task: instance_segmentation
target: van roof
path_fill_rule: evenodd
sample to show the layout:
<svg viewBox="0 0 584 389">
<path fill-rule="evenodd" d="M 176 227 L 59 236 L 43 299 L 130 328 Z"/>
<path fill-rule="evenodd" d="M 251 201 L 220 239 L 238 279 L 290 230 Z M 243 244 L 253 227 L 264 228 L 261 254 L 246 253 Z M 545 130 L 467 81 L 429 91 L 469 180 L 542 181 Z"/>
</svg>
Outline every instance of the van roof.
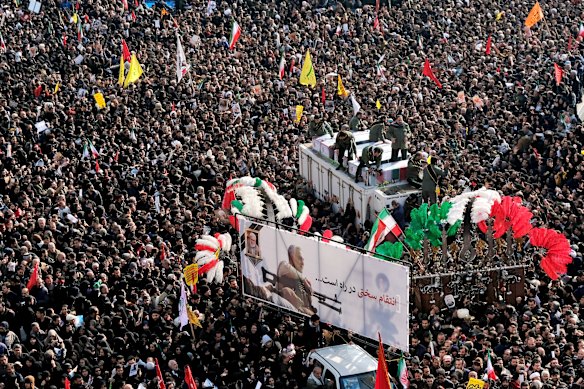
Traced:
<svg viewBox="0 0 584 389">
<path fill-rule="evenodd" d="M 315 350 L 313 353 L 318 355 L 322 360 L 327 362 L 329 366 L 325 367 L 331 368 L 337 371 L 341 377 L 364 373 L 377 370 L 377 362 L 372 356 L 359 346 L 346 344 L 335 346 L 327 347 Z"/>
</svg>

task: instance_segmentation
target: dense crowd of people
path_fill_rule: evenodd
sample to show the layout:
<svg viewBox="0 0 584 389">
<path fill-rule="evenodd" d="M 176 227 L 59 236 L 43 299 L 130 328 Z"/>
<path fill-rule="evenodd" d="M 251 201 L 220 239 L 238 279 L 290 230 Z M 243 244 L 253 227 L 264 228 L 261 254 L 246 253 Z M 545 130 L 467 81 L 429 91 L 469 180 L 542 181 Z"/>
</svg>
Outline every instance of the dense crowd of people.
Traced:
<svg viewBox="0 0 584 389">
<path fill-rule="evenodd" d="M 572 243 L 574 261 L 565 277 L 551 283 L 533 264 L 525 301 L 487 306 L 477 301 L 458 304 L 459 311 L 412 312 L 410 352 L 406 354 L 411 389 L 464 388 L 469 377 L 484 377 L 489 351 L 498 377 L 490 386 L 533 389 L 584 387 L 584 329 L 579 309 L 584 303 L 584 273 L 582 269 L 583 131 L 575 107 L 582 97 L 583 58 L 577 23 L 584 12 L 580 0 L 542 2 L 546 18 L 529 31 L 522 23 L 533 4 L 528 1 L 494 2 L 467 0 L 381 2 L 378 29 L 374 28 L 375 7 L 355 1 L 185 1 L 188 10 L 167 13 L 138 1 L 44 0 L 38 15 L 19 1 L 0 4 L 0 100 L 0 207 L 1 281 L 0 314 L 0 385 L 4 388 L 62 388 L 67 378 L 71 388 L 159 388 L 156 360 L 167 389 L 184 386 L 184 367 L 190 365 L 198 387 L 277 388 L 304 387 L 314 370 L 302 362 L 307 351 L 320 346 L 354 341 L 352 334 L 265 307 L 241 295 L 236 248 L 226 263 L 223 284 L 200 281 L 188 304 L 201 315 L 202 328 L 178 328 L 177 317 L 182 267 L 195 260 L 194 242 L 201 234 L 231 231 L 220 208 L 226 180 L 247 174 L 273 182 L 281 193 L 305 200 L 313 208 L 314 231 L 337 227 L 346 242 L 363 247 L 368 226 L 349 204 L 337 204 L 335 199 L 317 200 L 311 184 L 298 175 L 298 144 L 308 142 L 311 120 L 325 120 L 335 133 L 345 124 L 363 130 L 379 121 L 402 116 L 411 129 L 410 156 L 419 150 L 451 163 L 444 184 L 446 195 L 482 185 L 487 178 L 503 194 L 521 196 L 534 213 L 533 225 L 553 227 L 565 233 Z M 145 69 L 139 81 L 124 89 L 117 84 L 123 38 Z M 310 47 L 319 85 L 314 90 L 297 84 L 304 53 Z M 191 70 L 179 84 L 175 69 L 176 31 L 180 33 Z M 351 102 L 336 95 L 336 81 L 324 75 L 338 73 L 363 109 L 355 122 Z M 234 51 L 226 49 L 233 18 L 243 31 Z M 427 57 L 444 87 L 440 89 L 420 72 Z M 102 91 L 108 106 L 99 110 L 92 96 Z M 555 85 L 554 62 L 565 71 L 560 84 Z M 27 285 L 37 264 L 40 276 L 30 290 Z M 304 116 L 296 123 L 294 106 L 304 105 Z M 282 81 L 278 72 L 281 55 L 287 61 Z M 493 53 L 485 55 L 487 37 L 492 36 Z"/>
</svg>

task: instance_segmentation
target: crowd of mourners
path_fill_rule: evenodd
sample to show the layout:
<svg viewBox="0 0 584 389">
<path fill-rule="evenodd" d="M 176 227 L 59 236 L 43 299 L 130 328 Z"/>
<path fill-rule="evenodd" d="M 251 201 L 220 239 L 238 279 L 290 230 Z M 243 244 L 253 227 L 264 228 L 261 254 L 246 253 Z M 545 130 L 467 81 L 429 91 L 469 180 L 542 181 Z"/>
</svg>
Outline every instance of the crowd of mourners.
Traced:
<svg viewBox="0 0 584 389">
<path fill-rule="evenodd" d="M 43 0 L 39 13 L 29 11 L 27 2 L 6 0 L 0 3 L 0 171 L 0 388 L 96 388 L 162 388 L 156 373 L 156 360 L 166 388 L 185 387 L 185 366 L 190 366 L 198 387 L 273 388 L 314 388 L 323 383 L 304 362 L 307 351 L 321 346 L 360 341 L 348 333 L 319 322 L 273 310 L 241 295 L 236 248 L 226 261 L 223 284 L 200 282 L 187 303 L 200 314 L 201 328 L 177 327 L 182 267 L 195 260 L 194 241 L 203 234 L 234 232 L 219 211 L 226 180 L 247 174 L 273 182 L 281 193 L 303 199 L 313 208 L 313 232 L 336 227 L 347 242 L 362 247 L 368 225 L 350 205 L 315 199 L 312 186 L 298 174 L 298 144 L 311 141 L 307 128 L 313 120 L 325 120 L 335 133 L 350 122 L 356 131 L 401 115 L 411 128 L 410 152 L 423 151 L 450 163 L 446 194 L 481 186 L 487 178 L 502 194 L 520 196 L 534 214 L 534 225 L 555 228 L 571 239 L 574 260 L 567 275 L 553 282 L 536 269 L 526 286 L 527 297 L 513 304 L 457 303 L 471 314 L 460 317 L 452 310 L 412 311 L 410 352 L 406 354 L 411 389 L 463 389 L 470 377 L 484 378 L 489 352 L 498 378 L 487 383 L 499 388 L 543 389 L 584 387 L 584 326 L 579 309 L 584 303 L 584 273 L 582 269 L 583 129 L 575 108 L 582 96 L 583 46 L 577 32 L 584 13 L 581 0 L 549 0 L 541 3 L 545 18 L 529 30 L 522 24 L 534 3 L 529 0 L 505 1 L 465 0 L 381 2 L 375 29 L 376 7 L 353 0 L 294 0 L 183 1 L 185 10 L 150 8 L 141 0 Z M 122 38 L 145 69 L 139 81 L 125 89 L 118 85 Z M 312 89 L 297 84 L 306 49 L 310 48 L 319 86 Z M 361 116 L 354 121 L 351 102 L 337 95 L 336 79 L 324 75 L 338 73 L 361 106 Z M 176 73 L 176 30 L 180 33 L 190 70 L 178 84 Z M 234 19 L 243 31 L 233 51 L 226 48 Z M 421 74 L 427 57 L 443 89 Z M 108 106 L 99 110 L 92 95 L 100 91 Z M 564 70 L 560 85 L 555 82 L 554 63 Z M 303 118 L 296 124 L 295 105 L 304 105 Z M 286 62 L 283 80 L 278 76 L 281 55 Z M 39 278 L 27 288 L 37 263 Z M 492 54 L 485 54 L 487 37 L 492 39 Z M 396 362 L 388 366 L 395 377 Z"/>
</svg>

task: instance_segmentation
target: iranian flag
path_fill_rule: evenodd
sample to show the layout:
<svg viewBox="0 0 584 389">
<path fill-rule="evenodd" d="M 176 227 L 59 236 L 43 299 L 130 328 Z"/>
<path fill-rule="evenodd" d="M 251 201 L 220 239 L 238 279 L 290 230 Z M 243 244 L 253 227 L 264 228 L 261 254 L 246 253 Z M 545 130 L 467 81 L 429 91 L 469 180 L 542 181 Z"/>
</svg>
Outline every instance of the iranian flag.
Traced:
<svg viewBox="0 0 584 389">
<path fill-rule="evenodd" d="M 489 379 L 496 381 L 498 378 L 492 364 L 490 356 L 490 352 L 489 350 L 487 357 L 487 364 L 486 368 L 488 380 Z"/>
<path fill-rule="evenodd" d="M 398 369 L 397 373 L 399 380 L 403 387 L 403 389 L 408 389 L 409 385 L 408 373 L 406 365 L 405 360 L 402 355 L 398 363 Z"/>
<path fill-rule="evenodd" d="M 282 55 L 279 66 L 279 75 L 281 81 L 284 77 L 285 69 L 285 60 L 284 55 Z"/>
<path fill-rule="evenodd" d="M 89 146 L 92 154 L 94 158 L 98 158 L 100 154 L 91 141 L 89 141 Z"/>
<path fill-rule="evenodd" d="M 7 51 L 5 42 L 1 33 L 0 34 L 0 52 L 5 53 Z"/>
<path fill-rule="evenodd" d="M 234 49 L 235 45 L 239 38 L 241 34 L 241 29 L 238 23 L 234 20 L 233 22 L 230 39 L 229 42 L 229 49 L 232 50 Z"/>
<path fill-rule="evenodd" d="M 391 233 L 397 237 L 401 235 L 402 231 L 393 217 L 389 213 L 385 207 L 379 214 L 374 224 L 372 229 L 370 238 L 365 248 L 367 250 L 373 252 L 376 246 L 383 242 L 388 233 L 392 232 Z"/>
</svg>

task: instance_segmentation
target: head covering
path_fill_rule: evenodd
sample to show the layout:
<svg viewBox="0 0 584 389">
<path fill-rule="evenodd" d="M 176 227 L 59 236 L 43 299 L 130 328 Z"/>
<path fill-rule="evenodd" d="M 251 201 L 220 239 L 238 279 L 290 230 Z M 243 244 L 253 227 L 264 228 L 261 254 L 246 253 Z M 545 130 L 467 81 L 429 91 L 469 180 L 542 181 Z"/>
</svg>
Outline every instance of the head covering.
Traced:
<svg viewBox="0 0 584 389">
<path fill-rule="evenodd" d="M 266 345 L 268 342 L 272 342 L 272 338 L 266 334 L 262 336 L 261 343 L 262 347 Z"/>
</svg>

